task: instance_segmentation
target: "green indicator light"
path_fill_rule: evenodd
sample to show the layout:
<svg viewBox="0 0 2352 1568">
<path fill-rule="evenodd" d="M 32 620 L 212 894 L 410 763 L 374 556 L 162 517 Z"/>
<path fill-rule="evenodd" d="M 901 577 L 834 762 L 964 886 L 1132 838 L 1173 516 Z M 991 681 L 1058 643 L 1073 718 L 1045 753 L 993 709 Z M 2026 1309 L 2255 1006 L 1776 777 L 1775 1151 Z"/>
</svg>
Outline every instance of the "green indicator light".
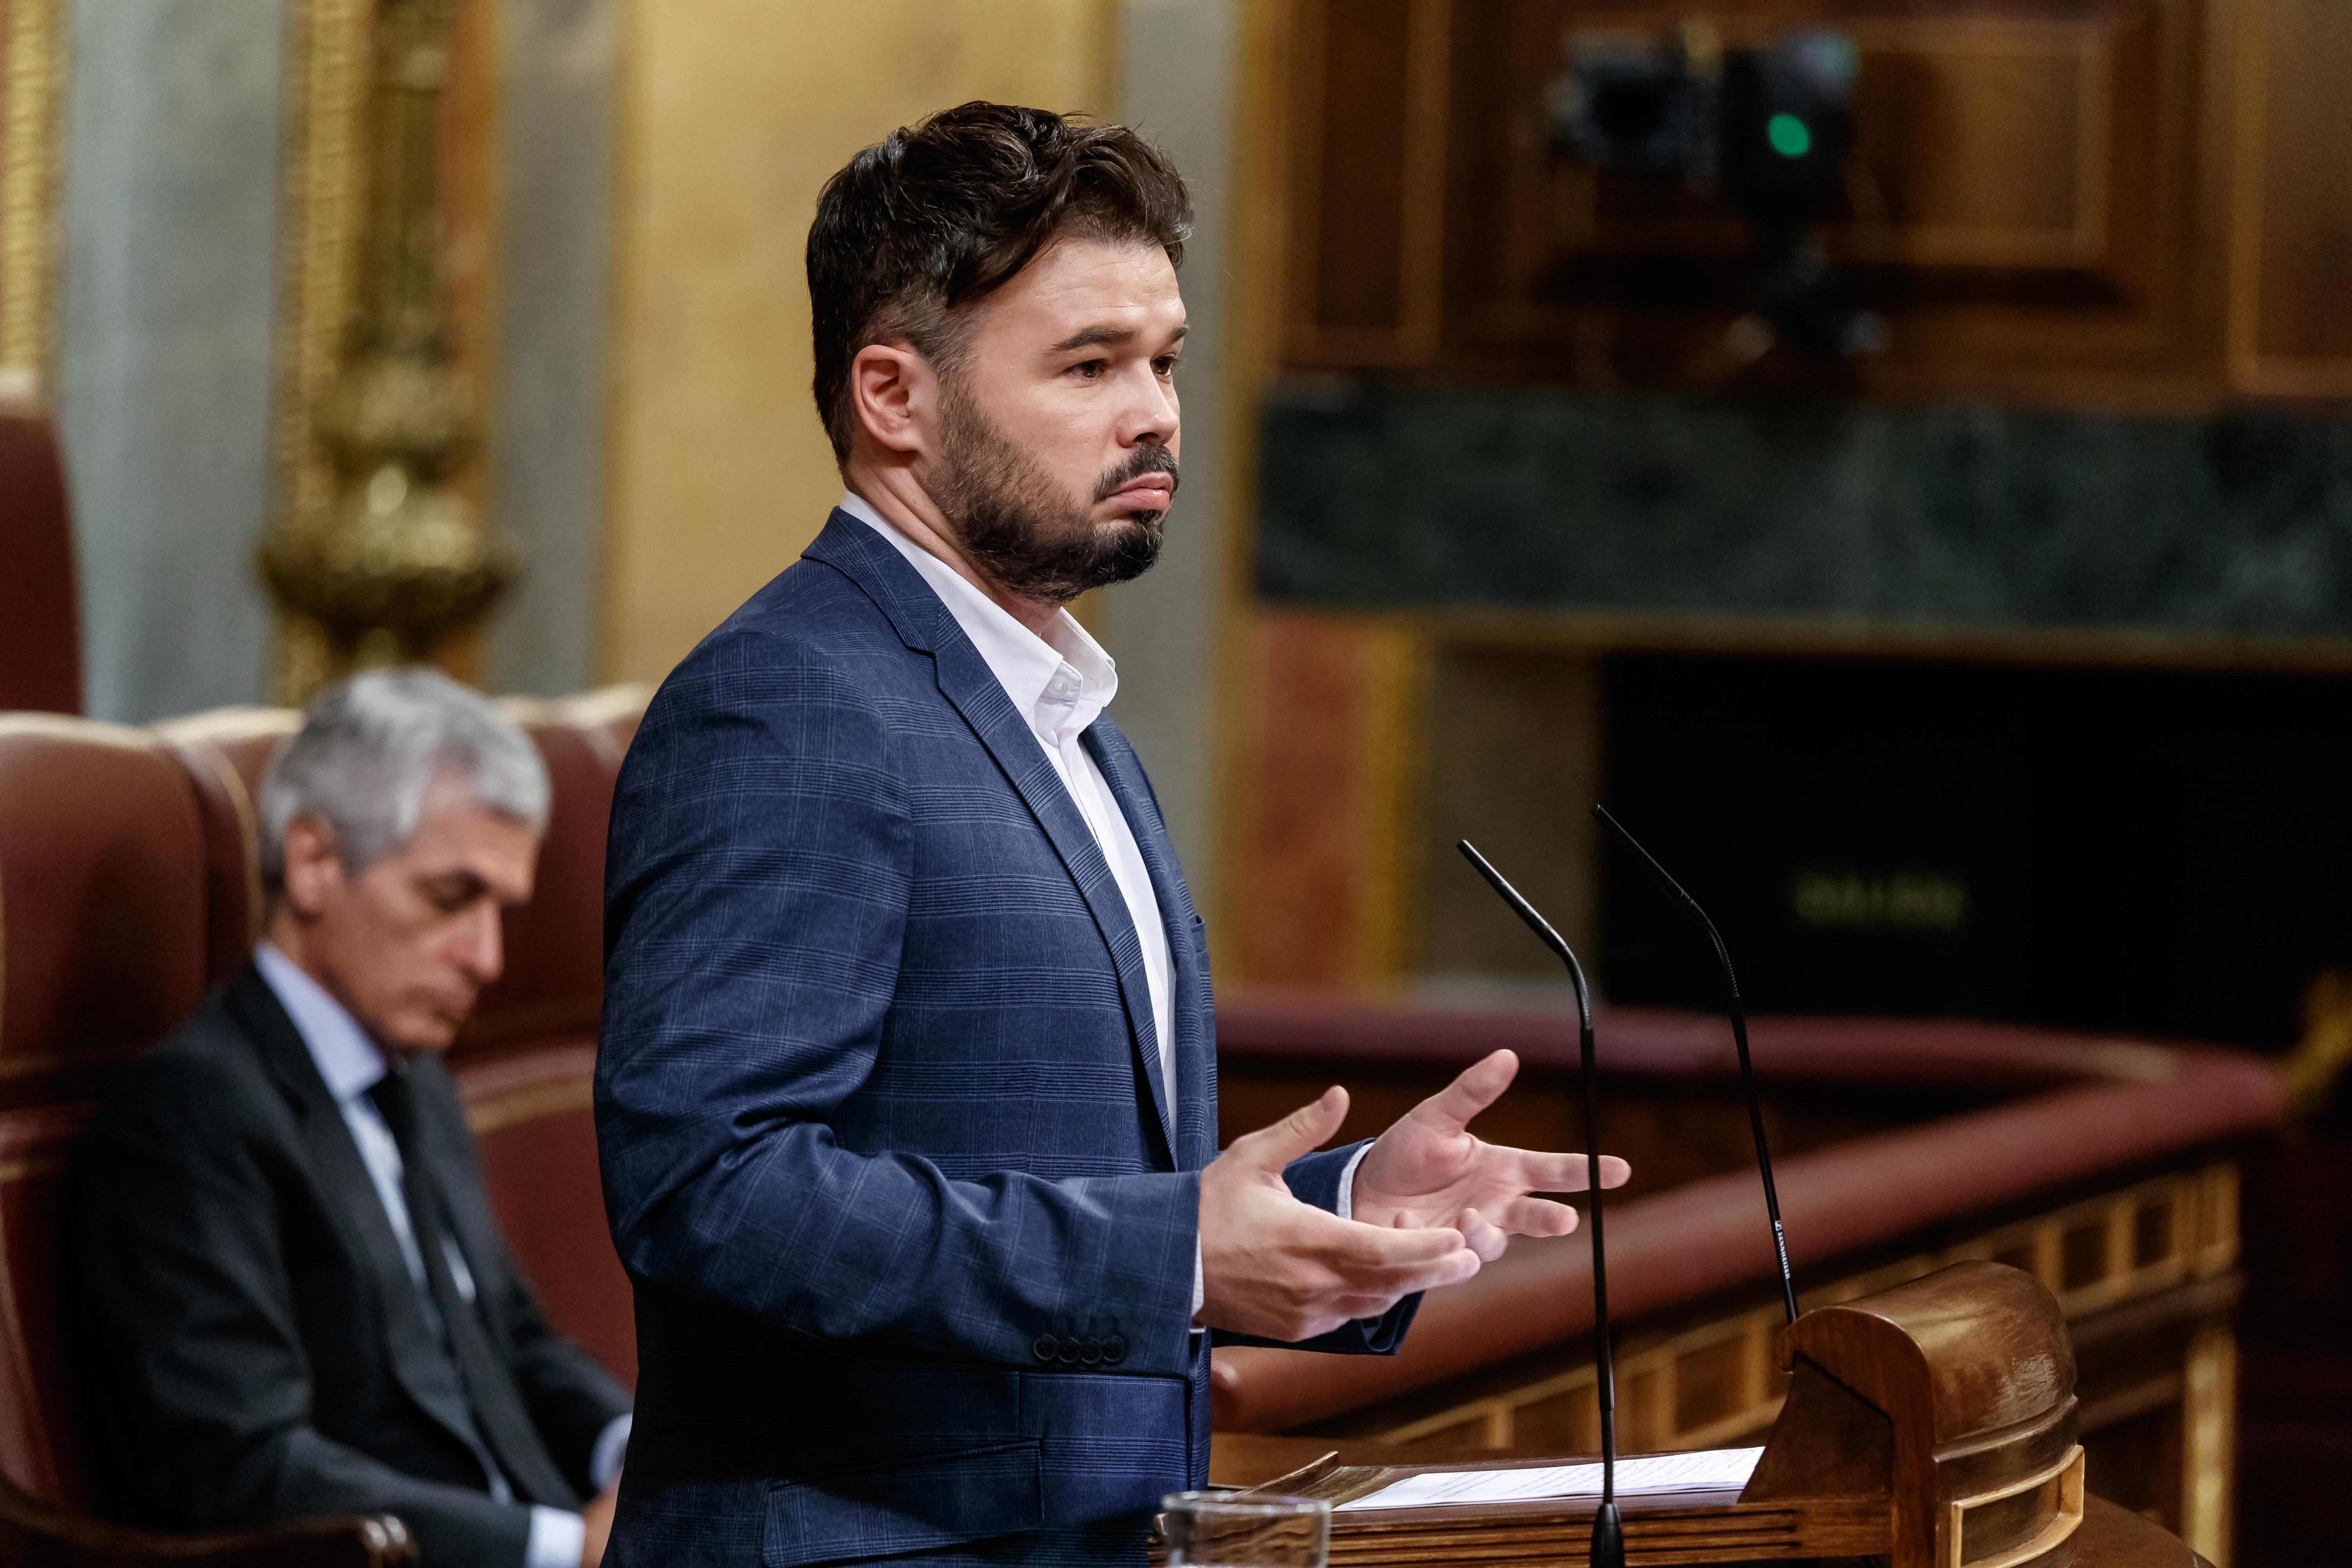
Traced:
<svg viewBox="0 0 2352 1568">
<path fill-rule="evenodd" d="M 1791 160 L 1804 157 L 1811 149 L 1812 139 L 1809 129 L 1803 121 L 1795 115 L 1783 112 L 1771 115 L 1767 123 L 1767 139 L 1773 151 Z"/>
</svg>

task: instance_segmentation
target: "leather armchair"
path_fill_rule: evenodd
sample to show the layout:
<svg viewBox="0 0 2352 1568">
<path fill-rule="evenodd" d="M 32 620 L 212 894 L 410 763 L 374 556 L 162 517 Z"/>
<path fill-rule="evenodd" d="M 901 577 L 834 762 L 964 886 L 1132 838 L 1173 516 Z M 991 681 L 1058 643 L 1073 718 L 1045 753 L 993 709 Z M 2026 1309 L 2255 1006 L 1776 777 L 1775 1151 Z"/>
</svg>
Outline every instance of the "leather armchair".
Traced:
<svg viewBox="0 0 2352 1568">
<path fill-rule="evenodd" d="M 77 714 L 82 710 L 76 574 L 68 493 L 52 424 L 44 409 L 27 401 L 0 398 L 0 561 L 7 564 L 0 574 L 0 710 L 29 710 Z"/>
<path fill-rule="evenodd" d="M 107 1525 L 92 1517 L 66 1342 L 63 1243 L 69 1153 L 112 1069 L 161 1038 L 197 1003 L 206 985 L 206 840 L 186 773 L 160 740 L 145 731 L 65 718 L 21 714 L 0 716 L 0 1329 L 10 1340 L 0 1363 L 0 1564 L 256 1563 L 364 1568 L 413 1561 L 413 1545 L 396 1519 L 331 1516 L 235 1533 L 157 1533 Z"/>
</svg>

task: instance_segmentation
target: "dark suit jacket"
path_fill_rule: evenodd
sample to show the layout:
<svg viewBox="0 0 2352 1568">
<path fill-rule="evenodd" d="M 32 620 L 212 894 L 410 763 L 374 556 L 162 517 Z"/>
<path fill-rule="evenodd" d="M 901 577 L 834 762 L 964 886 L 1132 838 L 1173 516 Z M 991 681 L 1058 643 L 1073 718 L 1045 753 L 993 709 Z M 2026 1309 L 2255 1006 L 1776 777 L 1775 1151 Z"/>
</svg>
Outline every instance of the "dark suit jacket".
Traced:
<svg viewBox="0 0 2352 1568">
<path fill-rule="evenodd" d="M 427 1564 L 520 1563 L 529 1530 L 529 1508 L 490 1500 L 483 1470 L 416 1358 L 441 1352 L 350 1130 L 294 1026 L 259 973 L 251 969 L 205 1002 L 173 1038 L 142 1062 L 95 1125 L 82 1154 L 73 1241 L 97 1473 L 122 1518 L 157 1527 L 221 1527 L 325 1510 L 392 1511 L 417 1536 Z M 420 1123 L 494 1344 L 507 1358 L 551 1457 L 583 1496 L 594 1440 L 629 1399 L 585 1353 L 552 1333 L 497 1230 L 453 1083 L 436 1061 L 416 1066 Z"/>
<path fill-rule="evenodd" d="M 1216 1153 L 1213 1028 L 1205 941 L 1142 768 L 1108 718 L 1084 736 L 1142 851 L 1173 958 L 1176 1097 L 1163 1082 L 1139 940 L 1105 858 L 1024 719 L 923 577 L 866 524 L 837 511 L 809 551 L 706 640 L 666 681 L 631 746 L 616 793 L 607 863 L 607 985 L 596 1106 L 609 1215 L 635 1289 L 640 1360 L 636 1423 L 614 1540 L 616 1563 L 814 1564 L 920 1552 L 959 1561 L 1140 1558 L 1145 1520 L 1164 1493 L 1204 1482 L 1208 1450 L 1207 1352 L 1192 1333 L 1200 1169 Z M 1308 1156 L 1288 1173 L 1295 1191 L 1328 1208 L 1349 1150 Z M 1325 1349 L 1392 1349 L 1411 1305 L 1328 1337 Z"/>
</svg>

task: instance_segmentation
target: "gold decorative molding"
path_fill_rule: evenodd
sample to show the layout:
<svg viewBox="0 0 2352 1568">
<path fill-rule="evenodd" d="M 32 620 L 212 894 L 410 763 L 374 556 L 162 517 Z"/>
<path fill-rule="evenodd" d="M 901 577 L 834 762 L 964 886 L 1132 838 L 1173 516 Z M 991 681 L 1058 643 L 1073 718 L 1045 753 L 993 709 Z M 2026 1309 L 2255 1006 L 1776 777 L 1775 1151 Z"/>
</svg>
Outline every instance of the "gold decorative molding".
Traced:
<svg viewBox="0 0 2352 1568">
<path fill-rule="evenodd" d="M 276 446 L 278 522 L 321 514 L 330 503 L 334 471 L 315 435 L 318 413 L 331 392 L 355 282 L 359 203 L 365 173 L 360 118 L 372 0 L 301 0 L 295 9 L 281 234 Z M 314 618 L 280 605 L 275 631 L 270 692 L 279 703 L 295 705 L 331 678 L 331 655 L 325 630 Z"/>
<path fill-rule="evenodd" d="M 2317 974 L 2306 990 L 2304 1005 L 2305 1034 L 2282 1068 L 2290 1102 L 2296 1113 L 2308 1116 L 2325 1108 L 2339 1078 L 2352 1066 L 2352 974 L 2333 968 Z"/>
<path fill-rule="evenodd" d="M 514 574 L 515 554 L 479 518 L 463 470 L 478 447 L 477 397 L 459 358 L 444 264 L 445 93 L 452 77 L 460 0 L 308 0 L 299 11 L 281 283 L 278 514 L 260 551 L 261 568 L 280 605 L 272 680 L 275 701 L 297 705 L 331 678 L 368 666 L 465 655 L 475 621 Z"/>
<path fill-rule="evenodd" d="M 2184 1369 L 2181 1539 L 2218 1568 L 2229 1568 L 2233 1532 L 2232 1479 L 2235 1463 L 2234 1417 L 2237 1402 L 2237 1349 L 2232 1332 L 2218 1327 L 2200 1333 L 2189 1347 Z"/>
<path fill-rule="evenodd" d="M 1943 1248 L 1909 1257 L 1803 1293 L 1805 1308 L 1851 1300 L 1901 1285 L 1961 1260 L 1990 1259 L 2024 1269 L 2053 1292 L 2070 1323 L 2230 1270 L 2237 1260 L 2237 1167 L 2219 1161 L 2197 1170 L 2170 1173 L 2002 1226 Z M 1616 1361 L 1621 1438 L 1633 1448 L 1669 1451 L 1715 1446 L 1765 1430 L 1779 1413 L 1786 1384 L 1774 1346 L 1786 1320 L 1777 1300 L 1650 1341 L 1632 1333 L 1619 1345 Z M 1599 1444 L 1594 1368 L 1590 1363 L 1387 1427 L 1374 1415 L 1354 1434 L 1397 1444 L 1473 1442 L 1493 1447 L 1559 1445 L 1588 1452 Z M 2184 1436 L 2187 1478 L 2217 1473 L 2225 1507 L 2230 1468 L 2210 1471 L 2210 1457 L 2229 1450 L 2210 1426 L 2212 1406 L 2194 1404 L 2198 1389 L 2216 1387 L 2230 1334 L 2200 1338 L 2189 1357 L 2188 1421 L 2209 1424 Z M 2196 1518 L 2191 1500 L 2184 1496 L 2184 1518 Z"/>
<path fill-rule="evenodd" d="M 58 128 L 64 75 L 63 0 L 0 0 L 0 390 L 14 398 L 37 398 L 47 382 L 54 344 L 57 258 Z"/>
</svg>

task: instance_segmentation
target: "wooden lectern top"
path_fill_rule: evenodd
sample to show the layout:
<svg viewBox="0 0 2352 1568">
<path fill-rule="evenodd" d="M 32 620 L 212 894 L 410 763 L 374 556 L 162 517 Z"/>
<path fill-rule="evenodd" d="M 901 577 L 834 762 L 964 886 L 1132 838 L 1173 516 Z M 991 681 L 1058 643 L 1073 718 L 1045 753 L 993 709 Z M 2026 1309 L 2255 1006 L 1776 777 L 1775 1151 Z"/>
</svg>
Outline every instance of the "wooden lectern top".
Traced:
<svg viewBox="0 0 2352 1568">
<path fill-rule="evenodd" d="M 2057 1302 L 2031 1275 L 1990 1262 L 1966 1262 L 1877 1295 L 1810 1311 L 1784 1332 L 1781 1356 L 1792 1377 L 1789 1399 L 1743 1491 L 1620 1497 L 1628 1563 L 1641 1565 L 1759 1563 L 1816 1557 L 1883 1556 L 1890 1568 L 2183 1568 L 2200 1560 L 2160 1530 L 2086 1498 L 2083 1448 L 2076 1440 L 2075 1363 Z M 1335 1510 L 1329 1555 L 1334 1568 L 1353 1564 L 1583 1563 L 1596 1499 L 1561 1499 Z M 1404 1466 L 1340 1465 L 1335 1454 L 1255 1489 L 1353 1502 L 1415 1473 L 1559 1466 L 1559 1458 Z M 2091 1517 L 2101 1521 L 2091 1536 L 2076 1539 Z"/>
</svg>

